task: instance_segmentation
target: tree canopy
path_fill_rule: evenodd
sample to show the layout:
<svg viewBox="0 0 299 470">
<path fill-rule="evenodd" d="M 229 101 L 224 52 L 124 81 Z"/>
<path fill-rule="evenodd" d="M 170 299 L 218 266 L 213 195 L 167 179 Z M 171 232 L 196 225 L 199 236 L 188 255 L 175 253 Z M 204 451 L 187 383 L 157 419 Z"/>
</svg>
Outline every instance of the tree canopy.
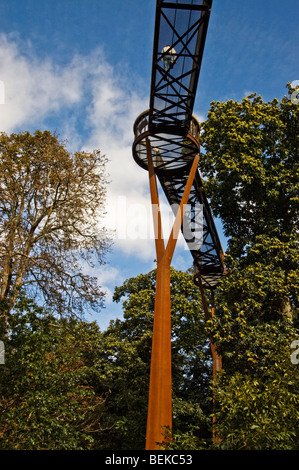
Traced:
<svg viewBox="0 0 299 470">
<path fill-rule="evenodd" d="M 1 369 L 0 392 L 0 447 L 6 449 L 94 449 L 113 450 L 144 449 L 145 440 L 156 270 L 129 279 L 115 289 L 114 301 L 123 303 L 123 318 L 113 321 L 103 333 L 94 323 L 86 323 L 73 317 L 57 319 L 54 314 L 39 307 L 27 298 L 33 285 L 44 295 L 53 311 L 80 313 L 86 302 L 92 305 L 98 304 L 102 294 L 95 281 L 81 272 L 81 261 L 101 260 L 107 245 L 104 237 L 97 232 L 96 214 L 102 214 L 105 189 L 104 172 L 105 160 L 99 153 L 70 155 L 53 135 L 38 131 L 33 137 L 28 133 L 9 136 L 2 134 L 0 141 L 1 170 L 0 183 L 1 236 L 0 267 L 1 309 L 5 316 L 11 307 L 16 314 L 8 318 L 9 333 L 6 343 L 6 363 Z M 200 292 L 190 272 L 171 271 L 172 364 L 173 386 L 173 439 L 168 448 L 177 450 L 208 449 L 257 450 L 298 449 L 298 361 L 294 361 L 293 340 L 298 341 L 298 180 L 298 104 L 289 98 L 294 91 L 289 87 L 289 96 L 266 103 L 254 93 L 241 101 L 213 102 L 207 120 L 203 125 L 200 169 L 214 215 L 221 218 L 229 242 L 225 260 L 227 271 L 214 293 L 216 309 L 214 317 L 205 320 Z M 213 376 L 210 339 L 222 358 L 223 369 Z"/>
<path fill-rule="evenodd" d="M 146 427 L 156 270 L 129 279 L 115 290 L 114 300 L 123 302 L 124 318 L 112 321 L 106 331 L 101 332 L 95 323 L 88 323 L 72 317 L 59 319 L 21 294 L 14 308 L 14 315 L 10 317 L 10 333 L 6 343 L 6 360 L 0 374 L 0 449 L 82 449 L 113 450 L 144 449 Z M 174 439 L 178 446 L 185 446 L 189 449 L 205 448 L 211 436 L 211 423 L 210 416 L 212 409 L 210 382 L 212 373 L 211 358 L 199 291 L 193 282 L 193 275 L 172 269 L 172 324 Z"/>
<path fill-rule="evenodd" d="M 97 391 L 98 378 L 93 366 L 95 351 L 99 350 L 100 335 L 99 328 L 94 322 L 88 323 L 73 317 L 59 319 L 48 311 L 40 307 L 21 293 L 14 308 L 14 314 L 9 319 L 9 336 L 5 342 L 5 364 L 1 366 L 0 383 L 0 450 L 85 450 L 93 448 L 103 431 L 102 422 L 103 409 L 107 394 L 99 395 Z"/>
<path fill-rule="evenodd" d="M 225 103 L 213 102 L 207 120 L 203 125 L 203 145 L 206 152 L 201 161 L 201 169 L 214 213 L 221 218 L 228 241 L 226 262 L 228 274 L 222 281 L 216 293 L 217 314 L 210 323 L 212 335 L 223 358 L 222 378 L 216 386 L 218 432 L 221 438 L 219 447 L 226 449 L 295 449 L 298 433 L 298 366 L 291 361 L 291 344 L 298 335 L 298 295 L 299 291 L 298 272 L 299 263 L 298 248 L 298 189 L 299 185 L 298 146 L 298 105 L 289 98 L 292 90 L 289 86 L 289 96 L 267 103 L 254 93 L 240 102 L 230 100 Z"/>
<path fill-rule="evenodd" d="M 124 318 L 111 322 L 107 330 L 103 332 L 102 350 L 99 356 L 99 365 L 103 373 L 102 382 L 102 393 L 109 388 L 110 394 L 105 405 L 107 411 L 105 425 L 112 428 L 103 438 L 103 444 L 105 449 L 144 449 L 145 443 L 152 332 L 153 324 L 156 270 L 125 280 L 123 285 L 115 289 L 114 300 L 123 302 Z M 181 445 L 183 441 L 188 448 L 204 448 L 211 435 L 212 424 L 210 417 L 212 410 L 210 379 L 212 375 L 211 357 L 206 327 L 202 310 L 200 293 L 191 274 L 171 269 L 172 364 L 173 398 L 173 426 L 174 440 Z"/>
<path fill-rule="evenodd" d="M 105 159 L 99 151 L 70 154 L 56 136 L 47 131 L 36 131 L 33 136 L 29 132 L 7 135 L 3 132 L 0 136 L 0 231 L 1 235 L 0 256 L 0 299 L 6 308 L 6 316 L 15 303 L 21 288 L 26 290 L 30 296 L 37 294 L 45 300 L 48 305 L 60 312 L 74 311 L 81 312 L 86 305 L 96 308 L 102 305 L 103 293 L 95 278 L 84 272 L 84 263 L 103 263 L 103 257 L 108 245 L 108 237 L 100 223 L 104 210 L 106 188 Z"/>
<path fill-rule="evenodd" d="M 286 240 L 292 232 L 297 229 L 299 216 L 298 179 L 299 166 L 298 155 L 298 104 L 293 103 L 290 98 L 291 90 L 289 86 L 289 96 L 282 97 L 281 101 L 274 99 L 270 102 L 264 102 L 261 96 L 253 94 L 243 99 L 240 103 L 232 100 L 222 103 L 212 101 L 207 121 L 203 124 L 202 142 L 205 152 L 200 161 L 200 168 L 206 180 L 206 188 L 211 200 L 211 206 L 215 215 L 221 218 L 226 236 L 229 238 L 229 248 L 238 256 L 249 242 L 259 235 L 275 236 L 282 240 Z"/>
</svg>

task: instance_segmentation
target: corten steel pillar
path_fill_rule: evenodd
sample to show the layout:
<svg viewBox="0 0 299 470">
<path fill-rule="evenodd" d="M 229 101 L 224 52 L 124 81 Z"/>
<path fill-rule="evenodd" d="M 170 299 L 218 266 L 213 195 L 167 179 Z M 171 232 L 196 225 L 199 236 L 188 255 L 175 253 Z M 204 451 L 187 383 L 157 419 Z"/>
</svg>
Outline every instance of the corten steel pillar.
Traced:
<svg viewBox="0 0 299 470">
<path fill-rule="evenodd" d="M 185 208 L 188 202 L 189 196 L 197 168 L 199 159 L 199 154 L 194 159 L 189 176 L 175 220 L 166 248 L 162 232 L 162 225 L 156 177 L 152 160 L 151 146 L 148 138 L 146 142 L 147 150 L 150 188 L 154 227 L 157 262 L 156 288 L 151 362 L 146 442 L 146 450 L 156 450 L 162 447 L 159 443 L 171 441 L 172 417 L 172 388 L 171 365 L 171 312 L 170 289 L 170 266 L 183 219 Z"/>
<path fill-rule="evenodd" d="M 217 372 L 222 370 L 222 356 L 218 354 L 216 347 L 213 343 L 211 343 L 211 347 L 213 360 L 213 373 L 214 385 L 212 386 L 215 386 L 216 376 L 217 378 Z M 220 442 L 220 441 L 217 430 L 216 423 L 216 418 L 213 414 L 213 439 L 215 443 Z M 211 314 L 212 318 L 214 317 L 215 313 L 215 303 L 214 292 L 212 288 L 211 293 Z M 215 412 L 215 400 L 213 395 L 213 413 Z M 213 394 L 214 396 L 214 392 L 213 390 Z"/>
<path fill-rule="evenodd" d="M 199 277 L 198 282 L 198 284 L 200 289 L 202 300 L 203 308 L 205 316 L 206 321 L 215 316 L 215 303 L 214 292 L 212 288 L 211 291 L 211 313 L 210 313 L 208 304 L 202 283 Z M 214 378 L 216 376 L 216 372 L 221 370 L 222 368 L 222 357 L 218 354 L 217 349 L 214 343 L 210 340 L 210 346 L 212 355 L 213 363 L 213 374 Z"/>
<path fill-rule="evenodd" d="M 211 343 L 212 354 L 213 358 L 213 376 L 216 377 L 216 372 L 222 370 L 222 356 L 218 354 L 217 350 L 215 345 Z M 215 301 L 214 292 L 212 288 L 211 293 L 211 317 L 213 318 L 215 314 Z"/>
<path fill-rule="evenodd" d="M 202 283 L 200 277 L 198 284 L 200 288 L 205 318 L 207 320 L 214 317 L 215 313 L 215 303 L 214 292 L 211 288 L 211 313 L 210 313 L 206 297 Z M 214 343 L 210 339 L 210 347 L 212 356 L 213 366 L 213 378 L 215 382 L 217 372 L 222 370 L 222 356 L 218 354 L 217 349 Z M 216 419 L 213 415 L 213 438 L 214 442 L 219 442 L 218 434 L 216 427 Z M 213 398 L 213 412 L 215 405 L 214 395 Z"/>
</svg>

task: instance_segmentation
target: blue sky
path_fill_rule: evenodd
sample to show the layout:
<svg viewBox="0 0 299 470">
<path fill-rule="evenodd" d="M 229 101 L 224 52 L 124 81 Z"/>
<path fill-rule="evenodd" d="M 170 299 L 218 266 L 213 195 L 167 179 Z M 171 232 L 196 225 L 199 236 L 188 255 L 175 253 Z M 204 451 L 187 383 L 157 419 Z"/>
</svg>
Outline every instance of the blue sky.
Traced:
<svg viewBox="0 0 299 470">
<path fill-rule="evenodd" d="M 149 106 L 150 85 L 155 9 L 155 0 L 1 0 L 0 7 L 1 28 L 0 33 L 0 80 L 5 84 L 5 103 L 0 105 L 0 130 L 10 133 L 27 130 L 48 129 L 57 132 L 62 139 L 67 139 L 69 151 L 100 149 L 110 159 L 108 168 L 110 183 L 108 188 L 106 225 L 116 231 L 114 246 L 105 266 L 93 271 L 107 291 L 106 307 L 100 314 L 89 318 L 97 320 L 103 330 L 111 319 L 121 315 L 121 305 L 112 304 L 111 297 L 115 285 L 119 285 L 127 278 L 154 268 L 155 251 L 153 239 L 149 237 L 151 226 L 147 172 L 138 167 L 132 158 L 133 126 L 136 117 Z M 214 0 L 206 42 L 194 111 L 198 119 L 205 120 L 211 101 L 240 100 L 252 92 L 260 93 L 265 101 L 286 94 L 286 82 L 299 80 L 298 59 L 298 26 L 299 0 Z M 179 269 L 187 269 L 191 264 L 191 257 L 180 239 L 172 265 Z M 225 248 L 221 225 L 217 222 L 220 237 Z M 167 207 L 164 203 L 166 226 L 168 222 Z M 141 227 L 146 228 L 140 240 Z M 132 231 L 126 230 L 129 223 Z"/>
</svg>

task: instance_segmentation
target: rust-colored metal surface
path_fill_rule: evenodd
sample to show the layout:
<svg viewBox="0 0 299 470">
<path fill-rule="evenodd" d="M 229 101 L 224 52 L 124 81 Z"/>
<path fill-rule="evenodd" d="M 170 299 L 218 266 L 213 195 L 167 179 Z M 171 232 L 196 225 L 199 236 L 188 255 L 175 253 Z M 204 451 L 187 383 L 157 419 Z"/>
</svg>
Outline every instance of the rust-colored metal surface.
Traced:
<svg viewBox="0 0 299 470">
<path fill-rule="evenodd" d="M 148 156 L 149 178 L 153 216 L 157 263 L 156 288 L 152 346 L 150 380 L 148 410 L 146 442 L 146 450 L 155 450 L 160 448 L 162 443 L 171 440 L 172 420 L 172 388 L 171 365 L 171 312 L 170 267 L 176 244 L 182 223 L 185 209 L 197 168 L 199 156 L 195 157 L 172 229 L 166 248 L 162 231 L 162 225 L 156 177 L 152 160 L 152 151 L 148 139 L 146 143 Z"/>
</svg>

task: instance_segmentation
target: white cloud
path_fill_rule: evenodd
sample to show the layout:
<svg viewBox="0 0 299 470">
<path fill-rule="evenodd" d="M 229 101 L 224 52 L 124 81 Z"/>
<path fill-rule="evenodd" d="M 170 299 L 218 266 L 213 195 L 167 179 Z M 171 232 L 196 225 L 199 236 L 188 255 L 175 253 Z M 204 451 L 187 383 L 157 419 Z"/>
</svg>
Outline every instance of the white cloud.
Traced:
<svg viewBox="0 0 299 470">
<path fill-rule="evenodd" d="M 30 55 L 26 56 L 21 53 L 20 46 L 17 41 L 12 41 L 8 36 L 0 35 L 0 77 L 5 85 L 5 105 L 1 107 L 0 122 L 0 131 L 11 132 L 17 128 L 41 123 L 43 119 L 53 113 L 61 111 L 66 106 L 71 106 L 79 102 L 81 95 L 82 83 L 82 78 L 78 72 L 79 63 L 76 59 L 66 67 L 59 67 L 54 65 L 50 59 L 45 58 L 42 60 Z"/>
<path fill-rule="evenodd" d="M 111 287 L 123 282 L 124 280 L 119 270 L 115 267 L 106 265 L 96 269 L 96 275 L 100 285 L 106 294 L 105 299 L 106 303 L 112 304 L 113 292 Z"/>
<path fill-rule="evenodd" d="M 30 48 L 28 53 L 23 54 L 21 44 L 12 37 L 0 35 L 0 78 L 5 84 L 5 104 L 0 107 L 0 129 L 9 133 L 18 129 L 26 130 L 44 127 L 50 122 L 61 138 L 67 139 L 69 151 L 82 150 L 91 151 L 96 148 L 109 157 L 108 171 L 110 182 L 107 189 L 107 214 L 106 221 L 108 228 L 116 230 L 115 248 L 132 255 L 144 261 L 155 259 L 155 248 L 153 236 L 153 225 L 150 201 L 148 173 L 137 165 L 132 156 L 133 126 L 136 117 L 148 107 L 148 98 L 141 97 L 132 85 L 133 81 L 106 61 L 103 50 L 99 48 L 85 56 L 75 56 L 68 64 L 56 65 L 50 57 L 37 58 Z M 162 200 L 161 209 L 164 214 L 163 227 L 166 240 L 170 231 L 170 218 L 168 205 Z M 125 211 L 120 207 L 125 202 Z"/>
</svg>

